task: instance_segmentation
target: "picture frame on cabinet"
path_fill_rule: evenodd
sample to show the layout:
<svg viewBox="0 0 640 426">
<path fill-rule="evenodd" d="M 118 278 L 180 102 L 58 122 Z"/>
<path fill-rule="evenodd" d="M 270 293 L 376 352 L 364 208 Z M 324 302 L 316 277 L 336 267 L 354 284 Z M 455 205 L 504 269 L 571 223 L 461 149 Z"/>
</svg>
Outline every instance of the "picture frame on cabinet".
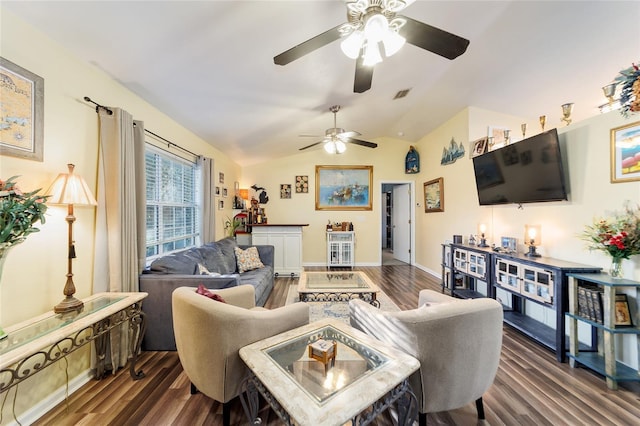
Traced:
<svg viewBox="0 0 640 426">
<path fill-rule="evenodd" d="M 626 294 L 615 294 L 615 327 L 633 327 L 632 318 L 630 312 L 628 299 Z"/>
<path fill-rule="evenodd" d="M 482 138 L 481 138 L 471 142 L 470 153 L 471 158 L 481 155 L 487 152 L 488 148 L 488 137 L 484 137 Z"/>
<path fill-rule="evenodd" d="M 424 183 L 424 199 L 425 213 L 438 212 L 444 212 L 444 195 L 443 178 L 441 177 Z"/>
<path fill-rule="evenodd" d="M 0 87 L 0 99 L 2 99 L 2 120 L 0 124 L 0 155 L 4 155 L 42 162 L 43 158 L 44 133 L 44 79 L 37 75 L 4 58 L 0 57 L 0 78 L 4 82 Z"/>
<path fill-rule="evenodd" d="M 372 210 L 373 166 L 332 166 L 316 165 L 316 181 L 315 210 L 322 210 L 345 211 L 362 210 Z"/>
<path fill-rule="evenodd" d="M 640 181 L 640 121 L 611 129 L 610 138 L 611 183 L 617 183 L 635 181 Z"/>
</svg>

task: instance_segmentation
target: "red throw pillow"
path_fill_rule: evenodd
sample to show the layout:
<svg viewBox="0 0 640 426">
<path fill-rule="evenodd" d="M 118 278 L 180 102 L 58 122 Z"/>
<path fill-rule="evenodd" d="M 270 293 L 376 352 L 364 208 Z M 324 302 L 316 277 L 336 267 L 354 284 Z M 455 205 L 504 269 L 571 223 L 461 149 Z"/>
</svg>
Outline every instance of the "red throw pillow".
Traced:
<svg viewBox="0 0 640 426">
<path fill-rule="evenodd" d="M 197 287 L 196 293 L 202 295 L 211 299 L 219 302 L 226 303 L 226 301 L 221 296 L 210 291 L 202 284 L 199 284 L 198 289 Z"/>
</svg>

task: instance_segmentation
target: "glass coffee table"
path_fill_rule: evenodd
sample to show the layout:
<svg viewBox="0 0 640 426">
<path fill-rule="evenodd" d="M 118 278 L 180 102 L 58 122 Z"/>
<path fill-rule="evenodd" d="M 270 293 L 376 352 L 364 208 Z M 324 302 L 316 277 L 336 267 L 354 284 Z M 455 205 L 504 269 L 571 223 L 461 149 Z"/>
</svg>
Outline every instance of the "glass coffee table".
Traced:
<svg viewBox="0 0 640 426">
<path fill-rule="evenodd" d="M 258 424 L 258 395 L 261 394 L 287 425 L 341 425 L 349 421 L 365 426 L 392 405 L 397 404 L 399 424 L 412 424 L 417 414 L 417 403 L 408 382 L 408 377 L 419 368 L 419 362 L 414 358 L 335 319 L 325 319 L 257 342 L 240 349 L 240 356 L 251 371 L 245 383 L 248 398 L 241 400 L 251 424 Z M 311 344 L 314 350 L 319 347 L 329 348 L 329 358 L 308 349 Z"/>
<path fill-rule="evenodd" d="M 369 278 L 363 271 L 303 271 L 300 276 L 298 286 L 299 300 L 305 302 L 324 302 L 328 301 L 347 302 L 354 298 L 358 298 L 368 302 L 374 306 L 379 307 L 379 302 L 377 299 L 377 294 L 380 290 Z"/>
</svg>

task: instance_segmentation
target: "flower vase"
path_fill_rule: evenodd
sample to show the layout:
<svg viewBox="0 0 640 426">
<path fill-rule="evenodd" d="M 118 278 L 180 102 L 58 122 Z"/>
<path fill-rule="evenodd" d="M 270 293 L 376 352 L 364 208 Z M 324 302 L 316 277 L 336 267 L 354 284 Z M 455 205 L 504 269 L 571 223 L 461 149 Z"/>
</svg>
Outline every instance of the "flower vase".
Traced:
<svg viewBox="0 0 640 426">
<path fill-rule="evenodd" d="M 2 278 L 2 274 L 4 263 L 11 247 L 8 247 L 4 248 L 0 248 L 0 283 L 1 285 Z M 0 341 L 8 336 L 4 331 L 0 325 Z"/>
<path fill-rule="evenodd" d="M 622 269 L 621 267 L 623 259 L 618 257 L 613 257 L 612 260 L 609 271 L 609 273 L 612 278 L 619 279 L 623 278 Z"/>
</svg>

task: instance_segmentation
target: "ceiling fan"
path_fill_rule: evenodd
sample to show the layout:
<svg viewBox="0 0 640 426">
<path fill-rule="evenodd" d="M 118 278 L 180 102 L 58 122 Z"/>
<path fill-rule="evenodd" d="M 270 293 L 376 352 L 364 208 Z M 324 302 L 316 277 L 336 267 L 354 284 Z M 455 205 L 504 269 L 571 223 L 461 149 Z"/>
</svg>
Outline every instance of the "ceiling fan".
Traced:
<svg viewBox="0 0 640 426">
<path fill-rule="evenodd" d="M 299 149 L 304 150 L 318 145 L 324 142 L 324 149 L 331 154 L 342 154 L 346 149 L 346 143 L 350 143 L 363 146 L 370 148 L 376 148 L 378 144 L 371 142 L 357 139 L 353 137 L 361 134 L 355 131 L 345 131 L 345 129 L 337 127 L 337 113 L 340 109 L 339 105 L 330 106 L 330 110 L 334 115 L 334 127 L 325 130 L 325 139 Z"/>
<path fill-rule="evenodd" d="M 346 2 L 348 22 L 339 25 L 304 42 L 274 57 L 274 64 L 285 65 L 334 41 L 344 37 L 340 47 L 346 55 L 356 60 L 354 92 L 363 93 L 371 88 L 374 65 L 382 60 L 380 53 L 381 44 L 387 57 L 397 52 L 406 42 L 451 60 L 466 52 L 469 40 L 463 38 L 443 30 L 398 14 L 416 0 L 353 0 Z"/>
</svg>

